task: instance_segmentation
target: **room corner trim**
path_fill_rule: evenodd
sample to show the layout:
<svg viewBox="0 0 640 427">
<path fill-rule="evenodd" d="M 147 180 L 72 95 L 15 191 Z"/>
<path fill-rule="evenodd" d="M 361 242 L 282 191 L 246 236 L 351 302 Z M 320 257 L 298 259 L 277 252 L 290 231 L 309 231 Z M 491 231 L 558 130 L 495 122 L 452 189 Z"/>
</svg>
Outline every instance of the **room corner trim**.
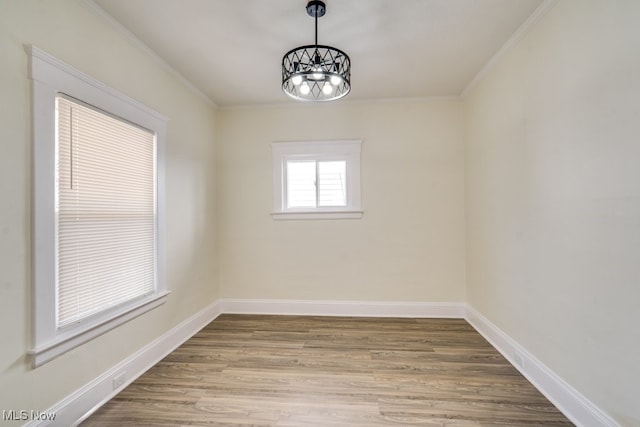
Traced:
<svg viewBox="0 0 640 427">
<path fill-rule="evenodd" d="M 57 403 L 43 412 L 56 414 L 55 425 L 77 425 L 128 385 L 191 337 L 201 329 L 221 314 L 219 301 L 216 301 L 174 327 L 153 341 Z M 25 425 L 31 427 L 37 426 L 54 425 L 46 422 L 33 421 Z M 117 380 L 120 383 L 114 388 Z"/>
<path fill-rule="evenodd" d="M 436 318 L 463 318 L 465 314 L 465 304 L 456 302 L 391 302 L 369 301 L 340 301 L 269 299 L 234 299 L 224 298 L 220 300 L 222 313 L 247 314 L 300 315 L 339 316 L 346 316 L 363 317 L 367 316 L 378 317 L 413 317 Z"/>
<path fill-rule="evenodd" d="M 484 78 L 489 72 L 518 42 L 524 38 L 535 25 L 539 21 L 558 3 L 558 0 L 544 0 L 540 5 L 520 26 L 512 35 L 489 60 L 472 79 L 460 94 L 460 98 L 464 99 Z"/>
<path fill-rule="evenodd" d="M 119 34 L 133 46 L 139 49 L 146 54 L 158 64 L 162 68 L 175 77 L 184 87 L 197 96 L 212 108 L 218 108 L 218 106 L 211 98 L 198 88 L 180 72 L 159 55 L 145 43 L 127 29 L 93 0 L 82 0 L 82 4 Z"/>
<path fill-rule="evenodd" d="M 465 319 L 527 379 L 565 415 L 578 426 L 601 427 L 618 427 L 617 423 L 599 408 L 562 379 L 533 355 L 471 306 L 467 305 Z"/>
</svg>

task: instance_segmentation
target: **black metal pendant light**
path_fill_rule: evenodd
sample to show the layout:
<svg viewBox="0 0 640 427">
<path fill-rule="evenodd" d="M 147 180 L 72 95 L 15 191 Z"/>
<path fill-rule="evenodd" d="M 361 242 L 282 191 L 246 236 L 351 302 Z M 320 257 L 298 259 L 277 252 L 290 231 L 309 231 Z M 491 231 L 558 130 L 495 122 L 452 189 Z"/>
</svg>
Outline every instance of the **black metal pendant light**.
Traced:
<svg viewBox="0 0 640 427">
<path fill-rule="evenodd" d="M 315 19 L 315 44 L 298 47 L 287 52 L 284 56 L 282 62 L 282 88 L 285 93 L 296 100 L 307 101 L 332 101 L 343 97 L 349 93 L 351 87 L 350 82 L 350 58 L 346 53 L 333 47 L 318 44 L 318 18 L 324 16 L 327 7 L 323 1 L 313 0 L 306 5 L 307 14 Z"/>
</svg>

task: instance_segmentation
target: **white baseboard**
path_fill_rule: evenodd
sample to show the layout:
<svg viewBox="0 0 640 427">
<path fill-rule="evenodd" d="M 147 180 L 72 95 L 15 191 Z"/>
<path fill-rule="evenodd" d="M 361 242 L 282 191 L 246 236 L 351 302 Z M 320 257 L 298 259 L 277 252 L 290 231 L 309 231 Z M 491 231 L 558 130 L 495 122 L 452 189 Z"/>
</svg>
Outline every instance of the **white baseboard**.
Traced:
<svg viewBox="0 0 640 427">
<path fill-rule="evenodd" d="M 56 415 L 55 421 L 35 421 L 25 425 L 30 427 L 39 426 L 70 426 L 78 424 L 141 375 L 209 323 L 221 314 L 220 303 L 216 301 L 176 326 L 155 340 L 99 376 L 50 408 L 42 412 Z M 123 381 L 121 385 L 114 389 L 114 378 L 123 374 Z"/>
<path fill-rule="evenodd" d="M 255 299 L 220 299 L 222 313 L 247 314 L 300 315 L 336 316 L 373 317 L 464 318 L 466 304 L 449 302 L 440 303 L 416 302 L 386 302 L 364 301 L 328 301 L 304 300 Z"/>
<path fill-rule="evenodd" d="M 472 307 L 467 305 L 465 319 L 526 378 L 566 416 L 578 426 L 591 427 L 620 427 L 616 422 L 557 375 L 528 351 L 491 322 Z"/>
<path fill-rule="evenodd" d="M 577 426 L 594 427 L 619 427 L 617 423 L 548 368 L 525 349 L 472 307 L 462 303 L 337 301 L 251 299 L 220 299 L 184 321 L 149 344 L 42 413 L 56 414 L 55 421 L 34 421 L 25 425 L 29 427 L 77 425 L 111 398 L 222 313 L 294 315 L 441 318 L 464 318 L 540 391 Z M 125 380 L 114 390 L 113 380 L 121 374 Z"/>
</svg>

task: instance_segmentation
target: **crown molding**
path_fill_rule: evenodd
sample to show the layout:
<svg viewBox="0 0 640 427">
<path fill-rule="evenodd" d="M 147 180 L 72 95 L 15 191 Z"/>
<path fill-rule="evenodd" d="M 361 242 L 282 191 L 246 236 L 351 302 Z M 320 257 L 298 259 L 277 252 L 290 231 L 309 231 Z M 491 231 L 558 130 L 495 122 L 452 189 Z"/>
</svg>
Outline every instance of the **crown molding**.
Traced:
<svg viewBox="0 0 640 427">
<path fill-rule="evenodd" d="M 541 5 L 537 7 L 535 11 L 522 23 L 514 33 L 501 47 L 480 70 L 460 94 L 460 98 L 464 99 L 479 83 L 513 47 L 527 35 L 537 22 L 543 18 L 560 0 L 544 0 Z"/>
<path fill-rule="evenodd" d="M 293 107 L 300 108 L 327 108 L 339 106 L 376 105 L 391 104 L 416 103 L 445 102 L 458 101 L 462 99 L 459 95 L 445 95 L 441 96 L 413 97 L 378 98 L 362 99 L 343 99 L 331 102 L 295 102 L 269 103 L 226 105 L 219 106 L 220 110 L 227 111 L 241 110 L 262 109 L 287 108 Z"/>
<path fill-rule="evenodd" d="M 218 108 L 218 106 L 212 99 L 199 89 L 183 75 L 173 67 L 141 40 L 127 29 L 93 0 L 81 0 L 81 3 L 87 7 L 91 11 L 100 18 L 135 47 L 142 51 L 160 65 L 162 69 L 166 71 L 178 80 L 184 87 L 197 96 L 208 105 L 213 108 Z"/>
</svg>

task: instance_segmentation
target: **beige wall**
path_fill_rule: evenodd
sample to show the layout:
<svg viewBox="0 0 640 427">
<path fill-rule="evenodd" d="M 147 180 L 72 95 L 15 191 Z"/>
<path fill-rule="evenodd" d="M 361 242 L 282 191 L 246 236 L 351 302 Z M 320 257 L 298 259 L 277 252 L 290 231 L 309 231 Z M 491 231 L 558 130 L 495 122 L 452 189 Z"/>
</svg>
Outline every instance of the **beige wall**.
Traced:
<svg viewBox="0 0 640 427">
<path fill-rule="evenodd" d="M 0 199 L 2 203 L 0 217 L 0 410 L 46 409 L 216 299 L 216 268 L 214 183 L 215 111 L 187 89 L 147 55 L 135 47 L 79 1 L 55 0 L 42 1 L 0 0 Z M 167 284 L 172 293 L 165 305 L 64 355 L 37 369 L 31 369 L 25 355 L 30 346 L 30 318 L 31 252 L 30 247 L 31 187 L 30 94 L 27 70 L 28 62 L 23 44 L 33 44 L 82 71 L 169 117 L 166 155 L 167 249 Z"/>
<path fill-rule="evenodd" d="M 464 301 L 464 259 L 463 154 L 460 101 L 440 100 L 413 102 L 337 103 L 330 105 L 235 109 L 221 111 L 219 118 L 219 231 L 221 296 L 229 298 L 458 302 Z M 323 140 L 324 139 L 362 139 L 362 188 L 363 218 L 355 220 L 323 220 L 275 221 L 269 216 L 272 209 L 272 184 L 271 141 Z"/>
<path fill-rule="evenodd" d="M 236 298 L 450 302 L 467 301 L 593 402 L 624 425 L 640 425 L 637 385 L 640 381 L 639 255 L 640 241 L 640 119 L 640 33 L 634 19 L 640 16 L 640 1 L 560 0 L 544 19 L 502 59 L 464 100 L 404 101 L 239 109 L 215 111 L 143 52 L 133 46 L 77 0 L 0 0 L 0 200 L 0 409 L 46 409 L 219 297 Z M 33 371 L 24 357 L 30 342 L 30 225 L 31 145 L 26 43 L 31 43 L 169 117 L 167 149 L 167 269 L 169 303 Z M 362 138 L 362 181 L 364 216 L 361 220 L 275 221 L 269 215 L 272 208 L 271 141 Z"/>
<path fill-rule="evenodd" d="M 640 426 L 640 309 L 640 72 L 640 3 L 636 0 L 617 1 L 591 0 L 561 0 L 535 28 L 499 62 L 465 100 L 467 256 L 468 302 L 604 411 L 626 426 Z"/>
</svg>

